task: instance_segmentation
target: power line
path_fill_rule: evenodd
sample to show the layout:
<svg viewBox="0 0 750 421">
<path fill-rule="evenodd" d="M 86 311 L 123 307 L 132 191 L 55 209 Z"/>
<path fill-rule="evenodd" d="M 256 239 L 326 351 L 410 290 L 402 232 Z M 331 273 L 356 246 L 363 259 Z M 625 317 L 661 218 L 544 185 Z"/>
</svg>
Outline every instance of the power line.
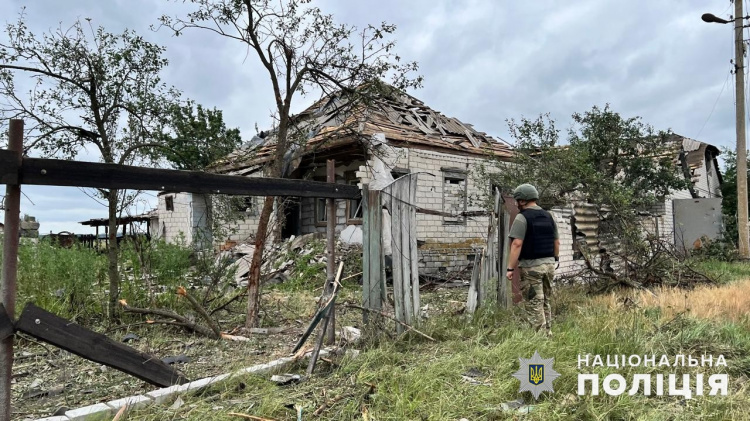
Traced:
<svg viewBox="0 0 750 421">
<path fill-rule="evenodd" d="M 698 133 L 693 139 L 699 140 L 701 135 L 708 122 L 712 116 L 721 97 L 727 85 L 731 75 L 731 71 L 727 73 L 727 76 L 719 94 L 716 99 L 714 104 L 707 118 L 704 122 L 701 128 Z"/>
</svg>

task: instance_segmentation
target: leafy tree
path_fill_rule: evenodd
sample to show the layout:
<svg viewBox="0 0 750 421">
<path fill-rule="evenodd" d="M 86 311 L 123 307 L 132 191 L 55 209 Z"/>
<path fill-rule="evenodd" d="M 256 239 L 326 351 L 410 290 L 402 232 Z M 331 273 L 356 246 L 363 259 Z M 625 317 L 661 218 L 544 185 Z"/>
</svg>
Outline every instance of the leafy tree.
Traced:
<svg viewBox="0 0 750 421">
<path fill-rule="evenodd" d="M 411 78 L 410 74 L 418 68 L 415 62 L 401 63 L 399 56 L 394 53 L 395 42 L 389 39 L 396 29 L 394 25 L 368 26 L 362 30 L 350 25 L 336 23 L 332 15 L 323 13 L 319 8 L 310 6 L 311 0 L 190 0 L 196 9 L 184 17 L 162 16 L 161 23 L 179 35 L 188 29 L 202 29 L 236 41 L 244 45 L 257 60 L 267 75 L 273 91 L 276 123 L 272 138 L 276 148 L 264 172 L 269 177 L 286 177 L 283 158 L 295 141 L 305 142 L 305 131 L 290 114 L 291 107 L 297 97 L 309 94 L 330 95 L 336 91 L 347 97 L 339 103 L 353 104 L 361 103 L 376 92 L 381 78 L 389 77 L 396 90 L 420 86 L 421 77 Z M 260 268 L 274 202 L 274 197 L 266 197 L 260 215 L 248 287 L 247 328 L 257 325 L 260 293 Z"/>
<path fill-rule="evenodd" d="M 573 115 L 574 126 L 569 130 L 567 144 L 562 145 L 554 121 L 546 114 L 534 120 L 523 118 L 519 122 L 508 120 L 511 135 L 515 140 L 515 153 L 512 162 L 497 162 L 502 171 L 493 176 L 498 184 L 510 189 L 524 182 L 530 182 L 538 186 L 540 193 L 540 202 L 547 207 L 568 203 L 571 198 L 620 209 L 624 215 L 636 210 L 642 210 L 673 191 L 688 188 L 688 183 L 673 164 L 675 151 L 670 139 L 671 133 L 654 130 L 652 126 L 643 123 L 639 117 L 623 118 L 607 105 L 602 109 L 596 106 L 582 114 L 577 113 Z"/>
<path fill-rule="evenodd" d="M 151 43 L 129 29 L 117 35 L 78 21 L 68 28 L 62 28 L 37 36 L 28 29 L 23 12 L 17 22 L 6 26 L 5 39 L 0 41 L 0 96 L 3 100 L 0 111 L 2 118 L 23 118 L 27 121 L 26 150 L 39 150 L 43 155 L 72 159 L 84 148 L 93 148 L 104 163 L 133 164 L 148 158 L 155 148 L 164 147 L 153 139 L 164 129 L 165 111 L 180 94 L 160 81 L 160 73 L 168 62 L 163 56 L 164 48 Z M 135 196 L 120 190 L 98 190 L 107 201 L 109 222 L 108 260 L 109 292 L 109 312 L 112 317 L 116 316 L 119 287 L 117 231 L 116 218 Z M 23 92 L 16 84 L 16 77 L 22 74 L 28 75 L 33 86 L 28 92 Z"/>
<path fill-rule="evenodd" d="M 603 269 L 601 265 L 610 258 L 603 255 L 598 270 L 589 255 L 585 256 L 589 272 L 605 281 L 604 289 L 621 283 L 632 285 L 651 282 L 661 276 L 642 279 L 637 277 L 657 273 L 668 276 L 666 269 L 675 266 L 653 257 L 665 254 L 655 251 L 661 246 L 657 239 L 644 238 L 640 225 L 639 211 L 644 211 L 671 192 L 689 188 L 689 182 L 673 163 L 679 150 L 669 132 L 657 131 L 637 118 L 624 118 L 607 106 L 603 108 L 595 107 L 585 113 L 573 115 L 574 124 L 568 133 L 567 144 L 562 145 L 554 121 L 545 115 L 533 120 L 522 118 L 519 123 L 509 120 L 510 133 L 517 142 L 512 162 L 499 162 L 500 171 L 490 175 L 496 184 L 509 190 L 524 182 L 536 184 L 540 191 L 540 204 L 547 208 L 568 203 L 575 200 L 595 204 L 601 215 L 600 238 L 609 238 L 620 243 L 616 253 L 627 260 L 628 266 L 648 268 L 631 280 L 630 274 L 624 277 Z"/>
<path fill-rule="evenodd" d="M 576 192 L 579 188 L 581 178 L 579 172 L 585 168 L 580 155 L 573 153 L 569 147 L 561 145 L 559 136 L 560 132 L 555 125 L 555 121 L 546 113 L 533 120 L 522 117 L 520 121 L 512 119 L 507 120 L 511 136 L 515 139 L 513 160 L 509 161 L 498 161 L 494 164 L 501 170 L 497 173 L 487 174 L 484 167 L 479 178 L 486 179 L 490 177 L 494 179 L 494 183 L 509 191 L 519 184 L 530 183 L 536 186 L 540 194 L 540 203 L 547 207 L 566 204 L 566 195 Z"/>
<path fill-rule="evenodd" d="M 154 160 L 164 158 L 176 169 L 184 170 L 203 171 L 241 146 L 242 140 L 239 129 L 226 127 L 221 110 L 206 108 L 190 100 L 183 104 L 172 104 L 168 113 L 168 129 L 159 136 L 166 149 L 155 150 Z M 236 230 L 232 225 L 244 216 L 244 212 L 238 211 L 246 198 L 237 196 L 213 195 L 202 196 L 205 201 L 207 221 L 206 228 L 196 232 L 197 238 L 192 244 L 210 248 L 214 237 L 222 237 Z"/>
<path fill-rule="evenodd" d="M 221 110 L 204 108 L 203 106 L 192 101 L 188 101 L 185 105 L 173 104 L 169 110 L 169 125 L 170 131 L 163 133 L 161 137 L 166 148 L 155 157 L 162 156 L 176 168 L 183 170 L 204 170 L 219 159 L 224 157 L 240 146 L 242 142 L 239 129 L 228 129 L 223 119 L 223 114 Z"/>
<path fill-rule="evenodd" d="M 690 184 L 674 165 L 675 151 L 670 138 L 673 134 L 668 131 L 657 131 L 650 125 L 643 123 L 640 117 L 623 118 L 620 114 L 612 111 L 608 104 L 602 109 L 595 106 L 589 111 L 582 114 L 577 113 L 573 115 L 575 125 L 569 132 L 570 150 L 582 157 L 586 172 L 582 174 L 582 186 L 588 199 L 595 203 L 615 205 L 618 201 L 615 195 L 620 194 L 624 195 L 622 205 L 636 209 L 642 209 L 654 203 L 657 198 L 663 198 L 673 191 L 687 189 Z M 613 186 L 618 188 L 616 192 L 610 191 Z"/>
</svg>

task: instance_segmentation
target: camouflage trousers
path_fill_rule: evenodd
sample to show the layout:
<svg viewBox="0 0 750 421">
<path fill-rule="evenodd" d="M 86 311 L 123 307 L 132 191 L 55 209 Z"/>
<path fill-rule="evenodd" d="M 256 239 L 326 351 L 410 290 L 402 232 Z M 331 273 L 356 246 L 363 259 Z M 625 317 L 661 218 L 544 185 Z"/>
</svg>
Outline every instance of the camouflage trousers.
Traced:
<svg viewBox="0 0 750 421">
<path fill-rule="evenodd" d="M 528 323 L 536 330 L 544 329 L 548 332 L 550 331 L 552 318 L 550 301 L 552 293 L 551 283 L 554 277 L 555 264 L 549 263 L 528 267 L 524 267 L 520 268 L 520 289 L 523 301 L 522 306 L 523 316 Z"/>
</svg>

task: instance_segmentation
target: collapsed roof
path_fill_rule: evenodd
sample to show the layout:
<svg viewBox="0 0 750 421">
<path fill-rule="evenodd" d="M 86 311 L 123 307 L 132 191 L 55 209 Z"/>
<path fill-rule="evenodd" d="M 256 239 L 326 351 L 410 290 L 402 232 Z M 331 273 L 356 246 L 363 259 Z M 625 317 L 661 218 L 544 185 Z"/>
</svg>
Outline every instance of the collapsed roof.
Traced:
<svg viewBox="0 0 750 421">
<path fill-rule="evenodd" d="M 311 106 L 293 118 L 298 133 L 305 133 L 302 141 L 295 144 L 294 151 L 286 151 L 287 155 L 302 155 L 319 152 L 331 148 L 360 143 L 377 133 L 383 133 L 390 144 L 403 147 L 430 149 L 452 154 L 491 156 L 507 160 L 512 157 L 512 150 L 508 145 L 485 133 L 475 130 L 471 124 L 467 124 L 432 109 L 416 98 L 391 88 L 389 92 L 376 96 L 366 104 L 362 103 L 351 106 L 339 95 L 329 96 Z M 241 174 L 254 171 L 260 165 L 270 161 L 275 149 L 274 132 L 267 134 L 263 133 L 241 148 L 228 156 L 215 167 L 218 171 Z"/>
</svg>

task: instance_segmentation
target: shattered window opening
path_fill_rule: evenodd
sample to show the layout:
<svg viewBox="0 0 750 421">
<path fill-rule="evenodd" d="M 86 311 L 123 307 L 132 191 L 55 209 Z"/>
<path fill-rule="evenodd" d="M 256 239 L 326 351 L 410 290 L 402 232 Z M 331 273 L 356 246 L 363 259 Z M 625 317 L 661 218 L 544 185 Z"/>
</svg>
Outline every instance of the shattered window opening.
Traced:
<svg viewBox="0 0 750 421">
<path fill-rule="evenodd" d="M 174 205 L 173 196 L 166 196 L 165 199 L 166 210 L 169 211 L 174 211 Z"/>
<path fill-rule="evenodd" d="M 327 222 L 327 206 L 325 198 L 315 198 L 315 220 L 317 226 L 325 226 Z"/>
<path fill-rule="evenodd" d="M 449 171 L 443 171 L 443 211 L 453 214 L 450 216 L 444 216 L 443 221 L 444 225 L 462 225 L 466 223 L 466 218 L 462 213 L 466 211 L 468 203 L 468 197 L 466 193 L 466 186 L 467 180 L 465 172 Z"/>
<path fill-rule="evenodd" d="M 362 198 L 347 200 L 346 205 L 347 224 L 356 224 L 354 225 L 362 224 L 363 213 L 362 204 Z M 359 179 L 355 178 L 351 178 L 347 180 L 347 184 L 350 185 L 357 186 L 359 183 Z"/>
</svg>

